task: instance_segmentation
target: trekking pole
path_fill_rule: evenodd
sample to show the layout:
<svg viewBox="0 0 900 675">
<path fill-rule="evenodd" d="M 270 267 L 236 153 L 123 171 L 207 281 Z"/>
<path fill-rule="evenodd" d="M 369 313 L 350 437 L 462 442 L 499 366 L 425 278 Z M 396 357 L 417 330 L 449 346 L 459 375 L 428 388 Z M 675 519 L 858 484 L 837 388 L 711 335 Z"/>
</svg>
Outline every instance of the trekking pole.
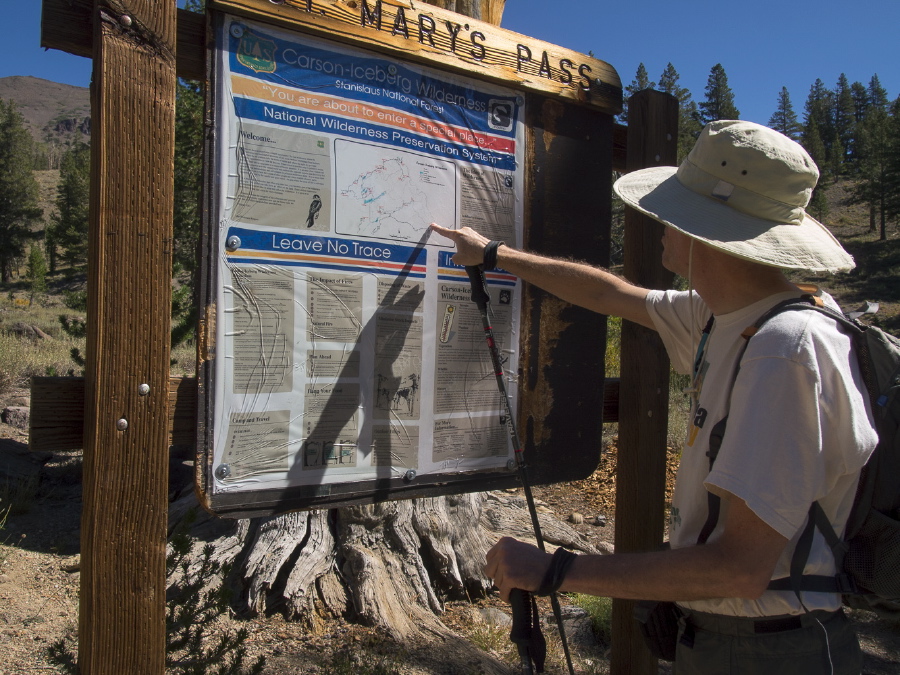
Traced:
<svg viewBox="0 0 900 675">
<path fill-rule="evenodd" d="M 503 370 L 488 311 L 490 299 L 482 266 L 465 266 L 466 271 L 471 283 L 473 300 L 480 313 L 496 379 L 503 403 L 508 433 L 513 445 L 516 464 L 525 495 L 538 547 L 542 552 L 546 552 L 523 452 L 503 375 Z M 534 638 L 543 641 L 537 617 L 537 608 L 531 593 L 518 589 L 513 589 L 510 594 L 510 601 L 513 611 L 513 630 L 511 637 L 518 645 L 524 675 L 543 672 L 544 655 L 540 654 L 541 646 L 530 645 L 532 628 L 537 632 Z M 559 602 L 555 591 L 549 594 L 570 675 L 575 675 L 564 627 Z M 535 661 L 536 671 L 532 670 L 532 661 Z"/>
</svg>

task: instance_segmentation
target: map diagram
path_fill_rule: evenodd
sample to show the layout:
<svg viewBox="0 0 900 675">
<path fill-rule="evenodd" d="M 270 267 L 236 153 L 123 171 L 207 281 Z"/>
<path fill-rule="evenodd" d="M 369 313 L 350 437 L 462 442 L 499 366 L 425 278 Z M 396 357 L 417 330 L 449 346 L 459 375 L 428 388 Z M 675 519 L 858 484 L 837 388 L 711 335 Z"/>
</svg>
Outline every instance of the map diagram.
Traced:
<svg viewBox="0 0 900 675">
<path fill-rule="evenodd" d="M 454 223 L 456 216 L 456 169 L 453 163 L 422 155 L 400 151 L 389 147 L 337 140 L 335 144 L 336 199 L 336 232 L 341 234 L 409 242 L 418 242 L 422 240 L 431 222 Z"/>
</svg>

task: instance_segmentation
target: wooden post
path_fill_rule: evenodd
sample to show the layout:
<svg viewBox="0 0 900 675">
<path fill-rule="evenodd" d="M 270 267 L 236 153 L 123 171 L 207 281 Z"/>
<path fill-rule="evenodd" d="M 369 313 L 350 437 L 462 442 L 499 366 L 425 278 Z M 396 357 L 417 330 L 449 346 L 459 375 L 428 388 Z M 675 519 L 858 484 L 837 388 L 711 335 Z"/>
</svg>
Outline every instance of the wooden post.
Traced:
<svg viewBox="0 0 900 675">
<path fill-rule="evenodd" d="M 618 464 L 617 477 L 615 551 L 622 552 L 653 550 L 661 544 L 664 531 L 664 508 L 668 399 L 669 359 L 656 332 L 625 320 L 622 327 Z M 628 106 L 627 170 L 676 164 L 678 100 L 662 92 L 646 90 L 633 95 Z M 628 207 L 625 218 L 624 271 L 629 280 L 644 287 L 660 289 L 670 287 L 674 275 L 661 266 L 661 237 L 664 226 Z M 613 603 L 611 673 L 656 674 L 658 664 L 645 647 L 632 616 L 633 602 L 616 599 Z"/>
<path fill-rule="evenodd" d="M 122 673 L 163 674 L 165 665 L 165 555 L 167 520 L 168 420 L 171 277 L 171 234 L 173 211 L 176 1 L 133 0 L 126 11 L 118 1 L 98 0 L 93 4 L 92 149 L 91 217 L 89 238 L 87 363 L 85 373 L 85 439 L 79 644 L 79 669 L 84 675 Z"/>
</svg>

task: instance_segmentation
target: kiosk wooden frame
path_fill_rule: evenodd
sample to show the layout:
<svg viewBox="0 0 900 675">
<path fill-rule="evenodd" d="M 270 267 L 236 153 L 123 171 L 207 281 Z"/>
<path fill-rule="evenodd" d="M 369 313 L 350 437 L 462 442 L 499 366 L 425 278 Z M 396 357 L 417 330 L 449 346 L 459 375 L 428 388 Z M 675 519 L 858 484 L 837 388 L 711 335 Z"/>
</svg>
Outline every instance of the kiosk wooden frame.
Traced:
<svg viewBox="0 0 900 675">
<path fill-rule="evenodd" d="M 168 445 L 194 437 L 196 386 L 193 380 L 168 379 L 168 330 L 172 173 L 173 103 L 175 78 L 205 79 L 204 17 L 176 9 L 175 3 L 136 0 L 126 7 L 113 0 L 43 0 L 41 45 L 94 59 L 92 106 L 95 132 L 91 228 L 91 331 L 88 336 L 89 365 L 84 378 L 37 378 L 33 384 L 30 447 L 45 450 L 85 447 L 85 476 L 79 664 L 82 672 L 164 672 L 165 521 Z M 644 335 L 623 331 L 634 368 L 623 369 L 626 390 L 632 388 L 640 407 L 617 410 L 618 387 L 607 385 L 604 421 L 623 420 L 619 437 L 624 451 L 634 454 L 627 472 L 620 471 L 618 490 L 635 496 L 617 504 L 617 550 L 648 550 L 661 536 L 662 493 L 650 494 L 657 486 L 660 455 L 664 456 L 667 364 L 644 362 L 659 351 Z M 676 118 L 667 96 L 648 90 L 631 99 L 628 129 L 613 125 L 610 151 L 617 171 L 631 169 L 674 162 Z M 619 603 L 613 626 L 612 672 L 655 672 L 655 662 L 643 647 L 627 612 L 627 603 Z M 662 288 L 667 282 L 658 264 L 659 238 L 631 215 L 626 244 L 637 251 L 625 274 L 638 283 Z M 545 154 L 555 155 L 560 105 L 550 97 L 544 101 L 546 122 L 535 131 Z M 561 216 L 548 234 L 526 244 L 553 253 L 565 253 Z M 547 346 L 534 345 L 526 375 L 536 378 L 547 354 Z M 538 200 L 547 198 L 551 185 L 567 186 L 548 171 L 536 178 Z M 533 312 L 532 323 L 540 325 L 546 314 Z M 568 322 L 570 316 L 557 313 L 554 320 Z M 632 500 L 644 499 L 634 510 Z"/>
<path fill-rule="evenodd" d="M 563 257 L 575 256 L 597 265 L 608 265 L 610 235 L 613 117 L 621 105 L 621 89 L 616 72 L 604 62 L 512 33 L 429 5 L 405 6 L 362 0 L 348 4 L 339 0 L 300 0 L 274 4 L 260 0 L 212 0 L 212 20 L 219 11 L 388 54 L 399 61 L 412 60 L 477 79 L 503 83 L 525 99 L 525 245 L 532 250 Z M 587 411 L 602 410 L 606 318 L 562 302 L 532 287 L 526 288 L 522 306 L 519 424 L 532 479 L 537 485 L 586 478 L 596 467 L 601 445 L 602 418 Z M 212 489 L 212 451 L 207 428 L 212 425 L 212 368 L 207 367 L 216 350 L 211 348 L 215 283 L 207 278 L 221 258 L 212 223 L 206 222 L 202 247 L 204 273 L 198 386 L 200 405 L 197 450 L 198 480 L 202 502 L 218 514 L 233 517 L 270 514 L 300 509 L 488 490 L 515 486 L 520 481 L 513 470 L 434 473 L 409 481 L 400 476 L 394 478 L 215 494 Z M 211 195 L 216 191 L 209 178 L 206 188 Z M 565 461 L 559 461 L 561 447 L 567 448 Z M 208 87 L 218 75 L 207 74 Z M 206 137 L 217 137 L 214 127 Z"/>
</svg>

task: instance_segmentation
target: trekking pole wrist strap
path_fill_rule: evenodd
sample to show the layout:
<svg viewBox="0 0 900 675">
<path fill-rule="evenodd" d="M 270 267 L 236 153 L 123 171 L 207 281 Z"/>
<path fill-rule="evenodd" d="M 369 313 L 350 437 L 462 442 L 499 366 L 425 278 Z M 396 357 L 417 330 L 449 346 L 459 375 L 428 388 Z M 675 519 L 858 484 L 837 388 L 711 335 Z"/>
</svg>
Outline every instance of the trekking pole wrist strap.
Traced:
<svg viewBox="0 0 900 675">
<path fill-rule="evenodd" d="M 559 546 L 553 554 L 550 565 L 543 578 L 541 584 L 534 594 L 540 596 L 546 596 L 556 592 L 561 586 L 571 566 L 578 555 Z"/>
<path fill-rule="evenodd" d="M 484 271 L 490 271 L 496 269 L 498 248 L 506 243 L 502 241 L 493 240 L 486 245 L 483 252 L 483 260 L 482 267 Z"/>
</svg>

